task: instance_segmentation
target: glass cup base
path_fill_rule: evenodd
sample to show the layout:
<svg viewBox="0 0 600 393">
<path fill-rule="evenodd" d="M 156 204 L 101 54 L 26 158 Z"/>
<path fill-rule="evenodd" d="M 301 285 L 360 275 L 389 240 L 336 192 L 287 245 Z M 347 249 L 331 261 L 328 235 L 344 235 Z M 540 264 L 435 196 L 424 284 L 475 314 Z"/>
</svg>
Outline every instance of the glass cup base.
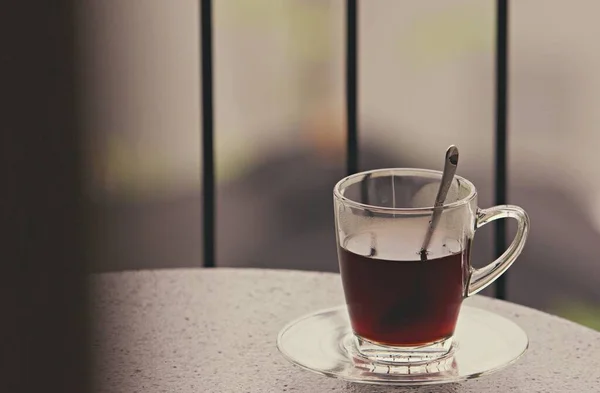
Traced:
<svg viewBox="0 0 600 393">
<path fill-rule="evenodd" d="M 389 365 L 412 365 L 443 361 L 444 359 L 452 357 L 455 347 L 452 336 L 429 344 L 417 346 L 391 346 L 374 343 L 359 336 L 354 335 L 350 335 L 345 341 L 343 345 L 348 352 L 355 356 L 361 357 L 373 363 L 379 363 Z"/>
</svg>

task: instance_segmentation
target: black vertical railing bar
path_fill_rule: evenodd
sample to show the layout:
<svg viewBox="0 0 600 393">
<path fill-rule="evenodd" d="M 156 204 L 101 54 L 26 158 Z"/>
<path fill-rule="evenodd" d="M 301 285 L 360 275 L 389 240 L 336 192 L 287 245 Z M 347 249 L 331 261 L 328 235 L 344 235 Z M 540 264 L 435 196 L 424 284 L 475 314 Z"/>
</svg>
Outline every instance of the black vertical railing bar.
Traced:
<svg viewBox="0 0 600 393">
<path fill-rule="evenodd" d="M 358 172 L 358 71 L 358 17 L 357 0 L 347 0 L 346 5 L 346 104 L 347 138 L 347 173 L 352 174 Z"/>
<path fill-rule="evenodd" d="M 495 205 L 507 204 L 507 135 L 508 99 L 508 0 L 497 0 L 496 19 L 496 49 L 495 90 Z M 506 220 L 496 220 L 495 225 L 495 234 L 494 245 L 496 257 L 500 256 L 506 248 Z M 495 294 L 498 299 L 506 299 L 507 295 L 506 272 L 497 280 Z"/>
<path fill-rule="evenodd" d="M 202 143 L 202 158 L 203 222 L 203 267 L 215 267 L 215 178 L 214 155 L 214 120 L 213 97 L 213 56 L 212 0 L 200 0 L 200 27 L 201 77 Z"/>
</svg>

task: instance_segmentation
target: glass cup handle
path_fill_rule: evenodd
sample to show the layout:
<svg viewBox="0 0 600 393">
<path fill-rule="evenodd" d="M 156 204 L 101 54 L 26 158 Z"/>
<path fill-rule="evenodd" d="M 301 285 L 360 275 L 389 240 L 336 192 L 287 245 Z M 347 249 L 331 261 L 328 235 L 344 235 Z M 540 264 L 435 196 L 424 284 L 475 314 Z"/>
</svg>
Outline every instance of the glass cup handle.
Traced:
<svg viewBox="0 0 600 393">
<path fill-rule="evenodd" d="M 500 205 L 485 209 L 478 209 L 476 221 L 476 229 L 477 229 L 488 223 L 499 219 L 510 218 L 516 219 L 518 224 L 517 232 L 513 241 L 507 249 L 501 256 L 491 263 L 484 267 L 479 269 L 471 268 L 470 278 L 467 290 L 467 297 L 472 296 L 486 287 L 494 281 L 509 268 L 523 250 L 528 235 L 530 224 L 529 218 L 526 212 L 520 207 L 511 205 Z"/>
</svg>

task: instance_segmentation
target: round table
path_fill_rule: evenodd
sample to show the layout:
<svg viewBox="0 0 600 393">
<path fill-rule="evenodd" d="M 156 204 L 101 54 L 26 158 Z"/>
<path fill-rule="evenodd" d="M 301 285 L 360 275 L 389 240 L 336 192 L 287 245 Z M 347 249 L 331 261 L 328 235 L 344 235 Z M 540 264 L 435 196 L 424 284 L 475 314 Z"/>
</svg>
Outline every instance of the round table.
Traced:
<svg viewBox="0 0 600 393">
<path fill-rule="evenodd" d="M 600 392 L 600 333 L 560 318 L 518 305 L 479 296 L 469 299 L 464 303 L 490 310 L 514 320 L 526 331 L 530 339 L 530 348 L 517 363 L 495 374 L 461 383 L 413 388 L 394 388 L 350 383 L 310 373 L 288 363 L 276 350 L 276 337 L 281 328 L 294 319 L 315 310 L 344 304 L 339 274 L 273 270 L 218 268 L 214 269 L 185 269 L 96 274 L 92 281 L 92 300 L 95 319 L 92 333 L 93 379 L 96 392 L 177 392 L 181 393 L 308 392 L 402 392 L 406 391 L 431 392 Z"/>
</svg>

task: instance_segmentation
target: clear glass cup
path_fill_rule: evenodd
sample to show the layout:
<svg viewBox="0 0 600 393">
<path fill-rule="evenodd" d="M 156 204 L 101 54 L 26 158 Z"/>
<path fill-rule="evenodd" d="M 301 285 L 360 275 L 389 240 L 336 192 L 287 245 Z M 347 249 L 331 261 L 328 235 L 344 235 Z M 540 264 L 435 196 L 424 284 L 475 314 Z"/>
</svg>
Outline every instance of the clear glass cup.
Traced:
<svg viewBox="0 0 600 393">
<path fill-rule="evenodd" d="M 505 205 L 482 209 L 477 207 L 477 192 L 473 184 L 460 176 L 455 176 L 443 207 L 433 207 L 442 174 L 438 171 L 419 169 L 380 169 L 354 174 L 339 181 L 334 189 L 335 224 L 340 269 L 348 311 L 358 353 L 371 361 L 389 363 L 410 363 L 429 362 L 450 356 L 453 348 L 452 340 L 462 301 L 486 287 L 508 269 L 522 251 L 529 231 L 529 219 L 524 210 L 517 206 Z M 476 229 L 490 222 L 502 218 L 515 218 L 519 226 L 515 238 L 503 255 L 483 268 L 477 270 L 471 266 L 470 253 Z M 440 211 L 440 218 L 424 257 L 420 252 L 433 212 Z"/>
</svg>

